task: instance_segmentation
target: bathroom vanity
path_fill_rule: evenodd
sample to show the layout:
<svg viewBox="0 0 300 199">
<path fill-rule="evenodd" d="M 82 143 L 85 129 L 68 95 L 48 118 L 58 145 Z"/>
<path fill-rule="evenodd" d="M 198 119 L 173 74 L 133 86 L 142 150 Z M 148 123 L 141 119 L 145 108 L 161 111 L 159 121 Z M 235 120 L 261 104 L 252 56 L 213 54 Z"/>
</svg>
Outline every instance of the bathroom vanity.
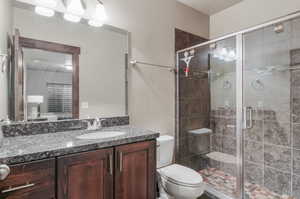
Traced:
<svg viewBox="0 0 300 199">
<path fill-rule="evenodd" d="M 128 82 L 127 71 L 129 67 L 130 53 L 130 33 L 126 30 L 108 25 L 100 27 L 90 27 L 85 19 L 81 19 L 81 23 L 71 23 L 63 19 L 59 10 L 57 14 L 52 17 L 45 17 L 34 14 L 36 5 L 18 0 L 5 0 L 5 10 L 8 10 L 7 18 L 7 28 L 0 31 L 0 53 L 5 52 L 5 61 L 0 71 L 0 84 L 6 89 L 0 100 L 0 125 L 11 123 L 3 128 L 5 138 L 0 150 L 0 199 L 154 199 L 156 191 L 155 187 L 156 161 L 156 140 L 158 133 L 129 126 L 128 107 Z M 90 118 L 106 118 L 101 125 L 100 131 L 88 131 Z"/>
<path fill-rule="evenodd" d="M 10 169 L 10 173 L 0 184 L 0 199 L 7 199 L 104 199 L 146 199 L 155 198 L 156 148 L 156 143 L 155 139 L 159 134 L 151 131 L 134 128 L 130 126 L 114 127 L 104 128 L 99 131 L 121 131 L 126 133 L 124 135 L 112 138 L 91 140 L 78 139 L 78 137 L 85 134 L 93 133 L 85 130 L 12 137 L 5 138 L 3 149 L 0 153 L 0 163 L 7 164 Z"/>
</svg>

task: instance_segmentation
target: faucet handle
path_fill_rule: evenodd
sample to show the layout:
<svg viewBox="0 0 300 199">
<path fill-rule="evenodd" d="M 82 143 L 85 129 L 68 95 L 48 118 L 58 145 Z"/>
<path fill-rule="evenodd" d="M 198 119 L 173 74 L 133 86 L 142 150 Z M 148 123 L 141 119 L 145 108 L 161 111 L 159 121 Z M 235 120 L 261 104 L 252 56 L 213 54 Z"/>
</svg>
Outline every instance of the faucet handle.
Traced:
<svg viewBox="0 0 300 199">
<path fill-rule="evenodd" d="M 102 125 L 102 121 L 105 121 L 105 119 L 96 118 L 95 121 L 97 124 L 98 129 L 99 128 L 104 127 Z"/>
<path fill-rule="evenodd" d="M 83 123 L 84 121 L 87 125 L 87 128 L 88 130 L 91 129 L 92 125 L 90 121 L 88 120 L 83 120 Z"/>
</svg>

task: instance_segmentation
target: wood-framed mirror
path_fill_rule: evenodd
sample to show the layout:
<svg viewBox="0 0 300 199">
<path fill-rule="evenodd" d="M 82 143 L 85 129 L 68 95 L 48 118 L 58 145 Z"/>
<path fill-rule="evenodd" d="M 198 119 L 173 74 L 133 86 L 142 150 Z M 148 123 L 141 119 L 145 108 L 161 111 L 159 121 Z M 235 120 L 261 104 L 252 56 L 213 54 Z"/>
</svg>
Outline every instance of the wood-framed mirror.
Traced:
<svg viewBox="0 0 300 199">
<path fill-rule="evenodd" d="M 12 118 L 16 121 L 37 121 L 52 120 L 75 119 L 79 118 L 79 63 L 80 47 L 78 47 L 52 42 L 33 39 L 20 36 L 19 32 L 16 28 L 14 36 L 13 61 L 12 82 L 14 93 L 10 102 L 14 102 L 13 109 L 9 112 L 11 113 L 10 118 Z"/>
</svg>

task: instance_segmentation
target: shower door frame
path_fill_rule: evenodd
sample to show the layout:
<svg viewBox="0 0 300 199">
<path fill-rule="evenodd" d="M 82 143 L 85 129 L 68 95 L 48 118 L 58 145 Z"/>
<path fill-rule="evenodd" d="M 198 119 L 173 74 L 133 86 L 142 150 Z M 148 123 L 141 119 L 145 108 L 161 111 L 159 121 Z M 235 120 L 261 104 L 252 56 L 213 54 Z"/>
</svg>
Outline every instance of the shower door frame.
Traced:
<svg viewBox="0 0 300 199">
<path fill-rule="evenodd" d="M 240 199 L 244 199 L 244 150 L 244 127 L 245 123 L 243 115 L 244 99 L 244 55 L 243 48 L 244 50 L 243 36 L 244 34 L 260 29 L 273 25 L 287 21 L 295 18 L 300 17 L 300 9 L 299 11 L 280 17 L 262 24 L 251 27 L 238 32 L 228 34 L 224 36 L 219 37 L 203 43 L 199 44 L 180 50 L 176 52 L 176 70 L 178 71 L 180 62 L 179 57 L 179 53 L 180 53 L 200 47 L 209 45 L 217 42 L 223 40 L 230 38 L 235 37 L 236 41 L 236 56 L 237 54 L 236 63 L 236 124 L 237 146 L 237 160 L 236 164 L 237 168 L 237 173 L 236 196 Z M 176 152 L 178 152 L 179 144 L 179 139 L 177 139 L 179 134 L 179 78 L 179 74 L 177 71 L 176 80 L 176 129 Z"/>
</svg>

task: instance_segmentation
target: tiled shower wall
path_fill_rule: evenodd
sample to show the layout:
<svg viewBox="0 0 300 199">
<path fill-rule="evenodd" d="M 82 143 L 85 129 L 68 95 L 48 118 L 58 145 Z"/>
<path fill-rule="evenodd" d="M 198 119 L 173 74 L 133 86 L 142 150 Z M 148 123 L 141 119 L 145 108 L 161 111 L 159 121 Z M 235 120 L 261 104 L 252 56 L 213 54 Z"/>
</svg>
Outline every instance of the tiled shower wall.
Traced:
<svg viewBox="0 0 300 199">
<path fill-rule="evenodd" d="M 207 55 L 207 48 L 202 49 L 198 48 L 195 53 L 195 55 L 190 64 L 191 72 L 188 77 L 185 77 L 184 71 L 186 64 L 182 61 L 180 61 L 179 79 L 179 97 L 178 101 L 179 105 L 179 127 L 177 135 L 178 135 L 179 146 L 177 146 L 176 161 L 181 164 L 197 170 L 206 167 L 206 159 L 202 158 L 203 147 L 205 152 L 209 151 L 209 137 L 207 136 L 202 139 L 197 139 L 188 131 L 191 130 L 210 127 L 210 99 L 209 80 L 207 72 L 209 68 L 209 61 Z M 183 58 L 183 53 L 180 53 L 180 58 Z M 201 149 L 197 148 L 201 145 Z"/>
<path fill-rule="evenodd" d="M 236 136 L 235 123 L 236 119 L 235 114 L 236 116 L 236 111 L 231 108 L 221 108 L 221 107 L 211 111 L 210 123 L 210 127 L 213 132 L 211 136 L 211 151 L 215 151 L 236 156 L 237 152 Z M 209 161 L 207 166 L 221 170 L 236 177 L 236 173 L 237 167 L 229 163 L 223 163 L 218 161 L 210 160 Z"/>
</svg>

